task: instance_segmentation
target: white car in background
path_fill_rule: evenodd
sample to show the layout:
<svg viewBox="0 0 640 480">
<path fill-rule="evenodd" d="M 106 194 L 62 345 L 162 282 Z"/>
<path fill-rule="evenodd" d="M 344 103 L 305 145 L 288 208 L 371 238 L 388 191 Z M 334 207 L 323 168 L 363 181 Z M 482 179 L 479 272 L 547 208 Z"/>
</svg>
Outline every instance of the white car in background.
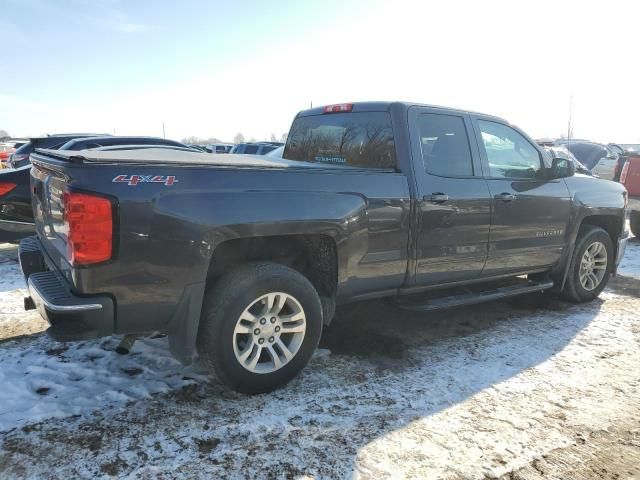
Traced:
<svg viewBox="0 0 640 480">
<path fill-rule="evenodd" d="M 268 157 L 283 158 L 284 146 L 280 146 L 264 155 Z"/>
</svg>

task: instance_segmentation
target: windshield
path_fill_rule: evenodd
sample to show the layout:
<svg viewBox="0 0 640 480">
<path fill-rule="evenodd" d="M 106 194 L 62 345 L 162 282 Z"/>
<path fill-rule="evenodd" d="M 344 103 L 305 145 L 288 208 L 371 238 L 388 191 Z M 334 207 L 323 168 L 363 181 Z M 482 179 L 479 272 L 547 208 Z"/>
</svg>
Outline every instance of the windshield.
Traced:
<svg viewBox="0 0 640 480">
<path fill-rule="evenodd" d="M 640 144 L 619 144 L 621 148 L 622 148 L 626 151 L 635 153 L 640 152 Z"/>
</svg>

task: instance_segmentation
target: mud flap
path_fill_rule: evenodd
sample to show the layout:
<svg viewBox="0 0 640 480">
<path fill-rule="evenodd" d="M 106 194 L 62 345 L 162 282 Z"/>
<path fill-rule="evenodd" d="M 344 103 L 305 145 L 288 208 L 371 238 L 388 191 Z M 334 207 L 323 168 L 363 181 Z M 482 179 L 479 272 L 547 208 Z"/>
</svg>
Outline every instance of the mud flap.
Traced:
<svg viewBox="0 0 640 480">
<path fill-rule="evenodd" d="M 189 285 L 185 288 L 180 301 L 169 323 L 167 331 L 171 354 L 184 365 L 190 365 L 196 352 L 195 347 L 202 305 L 206 284 L 203 282 Z"/>
</svg>

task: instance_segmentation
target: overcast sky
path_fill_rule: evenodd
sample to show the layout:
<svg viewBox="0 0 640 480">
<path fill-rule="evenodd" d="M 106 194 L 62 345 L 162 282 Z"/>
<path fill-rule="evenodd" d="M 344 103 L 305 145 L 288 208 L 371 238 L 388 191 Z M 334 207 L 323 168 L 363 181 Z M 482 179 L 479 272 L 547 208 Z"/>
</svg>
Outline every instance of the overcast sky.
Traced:
<svg viewBox="0 0 640 480">
<path fill-rule="evenodd" d="M 640 142 L 640 1 L 578 1 L 544 0 L 494 1 L 407 1 L 401 0 L 237 1 L 0 0 L 0 127 L 17 136 L 62 132 L 101 132 L 123 134 L 162 135 L 162 120 L 169 138 L 179 139 L 192 135 L 230 140 L 237 132 L 260 139 L 286 132 L 295 113 L 311 105 L 364 100 L 405 100 L 470 109 L 505 117 L 535 137 L 558 136 L 567 130 L 569 99 L 572 94 L 574 135 L 603 141 Z"/>
</svg>

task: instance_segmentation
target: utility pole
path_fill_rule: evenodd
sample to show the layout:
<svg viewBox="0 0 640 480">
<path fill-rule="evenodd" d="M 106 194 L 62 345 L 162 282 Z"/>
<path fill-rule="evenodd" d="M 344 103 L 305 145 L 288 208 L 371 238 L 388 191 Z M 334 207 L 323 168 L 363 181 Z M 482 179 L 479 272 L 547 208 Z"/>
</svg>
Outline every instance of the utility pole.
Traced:
<svg viewBox="0 0 640 480">
<path fill-rule="evenodd" d="M 567 136 L 567 137 L 568 142 L 571 138 L 573 134 L 572 127 L 572 94 L 570 94 L 569 113 L 568 123 Z"/>
<path fill-rule="evenodd" d="M 164 138 L 166 139 L 165 130 L 165 123 L 166 122 L 162 121 L 162 125 L 163 137 Z"/>
</svg>

